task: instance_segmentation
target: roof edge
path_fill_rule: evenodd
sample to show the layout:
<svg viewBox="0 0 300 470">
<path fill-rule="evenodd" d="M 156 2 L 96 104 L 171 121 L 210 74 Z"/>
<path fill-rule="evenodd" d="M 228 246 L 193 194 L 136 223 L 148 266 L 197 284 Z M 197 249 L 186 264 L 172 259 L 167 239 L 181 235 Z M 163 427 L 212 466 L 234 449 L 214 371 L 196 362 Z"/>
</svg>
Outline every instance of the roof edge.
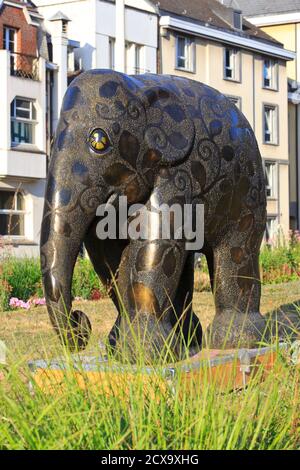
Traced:
<svg viewBox="0 0 300 470">
<path fill-rule="evenodd" d="M 293 60 L 296 56 L 295 52 L 283 48 L 278 45 L 275 45 L 266 41 L 262 41 L 259 39 L 255 39 L 243 36 L 236 35 L 229 31 L 225 31 L 209 26 L 201 25 L 171 16 L 161 16 L 160 21 L 160 26 L 182 31 L 188 32 L 195 35 L 208 37 L 209 39 L 235 45 L 245 49 L 256 50 L 270 56 L 272 56 L 286 60 Z"/>
</svg>

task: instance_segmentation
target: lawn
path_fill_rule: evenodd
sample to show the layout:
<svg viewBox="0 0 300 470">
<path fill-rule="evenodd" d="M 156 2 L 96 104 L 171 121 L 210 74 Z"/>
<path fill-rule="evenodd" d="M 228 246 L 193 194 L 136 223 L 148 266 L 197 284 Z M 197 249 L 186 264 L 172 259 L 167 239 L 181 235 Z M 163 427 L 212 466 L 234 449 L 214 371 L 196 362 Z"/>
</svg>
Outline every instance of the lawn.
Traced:
<svg viewBox="0 0 300 470">
<path fill-rule="evenodd" d="M 50 352 L 51 348 L 55 353 L 59 347 L 58 339 L 51 326 L 45 307 L 35 307 L 28 311 L 24 310 L 15 310 L 4 312 L 0 312 L 1 320 L 1 334 L 0 339 L 4 340 L 9 348 L 25 355 L 31 358 L 39 357 L 41 349 Z M 74 308 L 84 311 L 89 317 L 92 324 L 93 332 L 91 340 L 88 347 L 88 351 L 96 347 L 98 341 L 106 337 L 114 323 L 116 318 L 116 311 L 111 300 L 105 298 L 99 301 L 85 301 L 73 302 Z M 296 281 L 277 285 L 273 285 L 263 286 L 262 291 L 261 310 L 263 314 L 279 309 L 283 312 L 283 306 L 291 304 L 287 309 L 294 311 L 293 304 L 300 300 L 300 281 Z M 206 329 L 213 318 L 214 312 L 213 297 L 211 292 L 195 292 L 193 304 L 195 313 L 199 316 L 203 328 Z"/>
<path fill-rule="evenodd" d="M 5 341 L 9 350 L 9 365 L 3 369 L 4 379 L 0 383 L 0 448 L 7 449 L 171 449 L 300 449 L 300 403 L 299 390 L 300 380 L 299 369 L 287 365 L 284 358 L 278 360 L 272 374 L 262 384 L 257 377 L 246 390 L 224 394 L 205 381 L 197 386 L 192 393 L 175 385 L 172 390 L 161 394 L 155 389 L 155 400 L 151 399 L 153 392 L 145 391 L 140 375 L 133 384 L 129 384 L 129 396 L 123 399 L 113 395 L 108 395 L 95 388 L 85 391 L 80 390 L 75 383 L 66 378 L 65 391 L 53 397 L 38 390 L 28 388 L 29 374 L 26 364 L 29 359 L 62 355 L 62 349 L 48 319 L 45 307 L 36 307 L 30 310 L 0 312 L 2 323 L 0 339 Z M 87 352 L 97 351 L 99 341 L 105 338 L 116 318 L 115 310 L 110 300 L 103 299 L 99 301 L 88 301 L 74 302 L 75 306 L 88 314 L 93 326 L 93 333 Z M 265 314 L 275 311 L 289 312 L 298 310 L 294 305 L 300 299 L 300 281 L 263 287 L 261 311 Z M 194 294 L 194 309 L 205 328 L 209 325 L 214 313 L 212 293 L 203 292 Z"/>
</svg>

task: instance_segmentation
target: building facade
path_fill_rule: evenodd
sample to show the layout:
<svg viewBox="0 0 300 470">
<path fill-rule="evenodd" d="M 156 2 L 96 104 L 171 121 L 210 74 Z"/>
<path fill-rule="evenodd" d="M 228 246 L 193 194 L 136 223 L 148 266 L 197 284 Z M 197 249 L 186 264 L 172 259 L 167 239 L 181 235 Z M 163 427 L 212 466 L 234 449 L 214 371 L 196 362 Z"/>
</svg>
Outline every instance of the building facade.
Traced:
<svg viewBox="0 0 300 470">
<path fill-rule="evenodd" d="M 238 7 L 228 8 L 216 0 L 163 0 L 159 2 L 147 0 L 46 0 L 34 0 L 37 7 L 29 0 L 0 0 L 0 105 L 2 120 L 0 131 L 0 243 L 17 255 L 36 255 L 38 250 L 47 163 L 63 97 L 69 83 L 81 72 L 93 68 L 108 68 L 129 74 L 152 73 L 176 74 L 206 83 L 229 97 L 245 114 L 256 134 L 265 165 L 268 201 L 268 217 L 267 234 L 271 238 L 280 226 L 286 234 L 289 229 L 287 95 L 287 63 L 294 59 L 294 54 L 283 48 L 281 43 L 244 19 Z"/>
<path fill-rule="evenodd" d="M 51 39 L 51 60 L 58 65 L 54 82 L 57 87 L 54 91 L 53 110 L 54 129 L 56 124 L 63 96 L 68 83 L 71 79 L 79 73 L 94 68 L 109 68 L 130 74 L 141 73 L 157 73 L 157 38 L 158 18 L 154 4 L 147 0 L 59 0 L 36 0 L 35 2 L 45 19 L 45 27 Z"/>
<path fill-rule="evenodd" d="M 291 0 L 284 2 L 277 0 L 270 1 L 264 0 L 255 0 L 251 2 L 244 0 L 223 0 L 227 3 L 234 4 L 235 7 L 240 8 L 251 22 L 265 32 L 283 44 L 285 48 L 295 52 L 295 59 L 287 63 L 288 91 L 288 116 L 289 138 L 289 177 L 290 187 L 289 191 L 290 203 L 290 225 L 291 229 L 300 229 L 300 123 L 300 0 Z"/>
<path fill-rule="evenodd" d="M 203 82 L 217 89 L 232 100 L 245 115 L 255 132 L 265 167 L 267 190 L 267 211 L 268 215 L 266 237 L 273 238 L 280 228 L 287 235 L 289 228 L 289 174 L 287 85 L 287 62 L 294 58 L 294 54 L 284 49 L 282 44 L 246 21 L 238 9 L 228 8 L 215 0 L 200 0 L 196 1 L 184 0 L 179 3 L 171 0 L 160 0 L 160 73 L 174 74 Z"/>
<path fill-rule="evenodd" d="M 0 130 L 0 249 L 0 254 L 8 252 L 17 256 L 36 256 L 39 252 L 39 241 L 44 199 L 45 181 L 52 140 L 58 120 L 62 100 L 68 84 L 78 73 L 93 68 L 110 68 L 134 74 L 134 73 L 157 72 L 157 38 L 158 18 L 155 7 L 151 2 L 144 0 L 84 0 L 80 1 L 62 0 L 58 3 L 51 0 L 41 0 L 34 3 L 29 0 L 0 0 L 0 107 L 2 119 Z"/>
<path fill-rule="evenodd" d="M 46 119 L 45 115 L 46 103 L 46 61 L 38 54 L 38 30 L 41 18 L 36 8 L 29 2 L 12 0 L 0 2 L 0 105 L 1 115 L 0 140 L 0 253 L 10 251 L 13 255 L 21 256 L 25 254 L 35 256 L 39 251 L 40 224 L 42 216 L 46 170 Z"/>
</svg>

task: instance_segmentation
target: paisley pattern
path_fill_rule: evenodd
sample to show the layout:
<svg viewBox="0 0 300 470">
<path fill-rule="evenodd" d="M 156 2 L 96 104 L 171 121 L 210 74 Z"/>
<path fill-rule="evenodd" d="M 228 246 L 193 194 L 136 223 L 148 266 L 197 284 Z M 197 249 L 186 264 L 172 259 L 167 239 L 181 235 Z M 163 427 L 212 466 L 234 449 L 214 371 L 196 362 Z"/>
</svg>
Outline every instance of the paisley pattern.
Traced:
<svg viewBox="0 0 300 470">
<path fill-rule="evenodd" d="M 64 99 L 49 169 L 41 237 L 41 259 L 45 290 L 51 321 L 58 332 L 70 328 L 63 310 L 71 312 L 71 283 L 73 268 L 80 246 L 85 241 L 92 261 L 98 274 L 109 284 L 112 273 L 118 275 L 118 289 L 121 294 L 130 319 L 136 323 L 139 314 L 157 318 L 166 335 L 177 325 L 186 301 L 192 298 L 193 282 L 192 269 L 184 268 L 190 255 L 185 250 L 185 243 L 174 239 L 175 223 L 170 219 L 171 240 L 115 240 L 114 251 L 105 250 L 105 243 L 98 240 L 95 233 L 95 216 L 98 205 L 104 203 L 112 196 L 127 195 L 129 205 L 141 202 L 151 208 L 153 198 L 160 204 L 205 204 L 205 243 L 203 251 L 207 256 L 213 283 L 217 315 L 216 322 L 220 322 L 231 311 L 249 312 L 260 320 L 259 308 L 260 288 L 258 265 L 258 254 L 266 219 L 266 197 L 261 159 L 254 134 L 244 116 L 227 98 L 210 87 L 188 79 L 170 76 L 145 75 L 129 76 L 108 70 L 94 70 L 82 74 L 71 83 Z M 188 328 L 185 322 L 192 322 L 197 333 L 197 342 L 192 343 L 191 352 L 201 346 L 201 324 L 190 308 L 183 321 L 184 341 L 188 342 Z M 75 332 L 80 341 L 70 347 L 85 346 L 90 332 L 79 330 L 88 324 L 81 313 Z M 124 318 L 120 315 L 110 336 L 116 348 L 118 333 L 124 329 Z M 172 347 L 176 355 L 180 341 L 177 329 L 176 340 Z M 121 315 L 119 304 L 112 289 L 112 297 Z M 256 337 L 249 330 L 252 343 Z M 101 158 L 95 158 L 95 151 L 100 153 Z M 161 230 L 163 219 L 156 229 Z M 114 273 L 107 266 L 113 266 Z"/>
</svg>

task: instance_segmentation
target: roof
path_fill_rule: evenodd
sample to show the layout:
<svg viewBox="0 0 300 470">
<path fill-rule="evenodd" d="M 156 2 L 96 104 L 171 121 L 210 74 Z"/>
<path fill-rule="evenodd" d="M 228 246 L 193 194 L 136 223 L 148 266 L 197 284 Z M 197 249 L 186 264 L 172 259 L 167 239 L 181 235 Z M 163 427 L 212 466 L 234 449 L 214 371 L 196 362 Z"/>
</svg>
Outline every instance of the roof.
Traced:
<svg viewBox="0 0 300 470">
<path fill-rule="evenodd" d="M 233 10 L 233 9 L 225 6 L 217 0 L 153 0 L 153 3 L 158 6 L 161 14 L 166 13 L 174 14 L 191 20 L 195 20 L 205 25 L 209 24 L 210 26 L 226 30 L 230 32 L 250 38 L 269 42 L 277 46 L 281 46 L 281 44 L 273 38 L 243 18 L 243 31 L 236 30 L 231 24 L 229 18 Z"/>
<path fill-rule="evenodd" d="M 36 11 L 37 9 L 36 5 L 30 0 L 10 0 L 9 3 L 12 7 L 14 3 L 17 7 L 25 7 L 29 10 L 32 11 Z M 2 5 L 6 3 L 5 0 L 1 0 L 0 3 L 0 9 Z"/>
<path fill-rule="evenodd" d="M 223 0 L 223 3 L 228 6 L 242 10 L 243 14 L 250 17 L 273 14 L 288 13 L 300 11 L 300 0 L 261 0 Z"/>
<path fill-rule="evenodd" d="M 60 11 L 56 12 L 49 20 L 50 21 L 56 21 L 60 20 L 65 21 L 70 21 L 70 20 L 65 14 Z"/>
</svg>

